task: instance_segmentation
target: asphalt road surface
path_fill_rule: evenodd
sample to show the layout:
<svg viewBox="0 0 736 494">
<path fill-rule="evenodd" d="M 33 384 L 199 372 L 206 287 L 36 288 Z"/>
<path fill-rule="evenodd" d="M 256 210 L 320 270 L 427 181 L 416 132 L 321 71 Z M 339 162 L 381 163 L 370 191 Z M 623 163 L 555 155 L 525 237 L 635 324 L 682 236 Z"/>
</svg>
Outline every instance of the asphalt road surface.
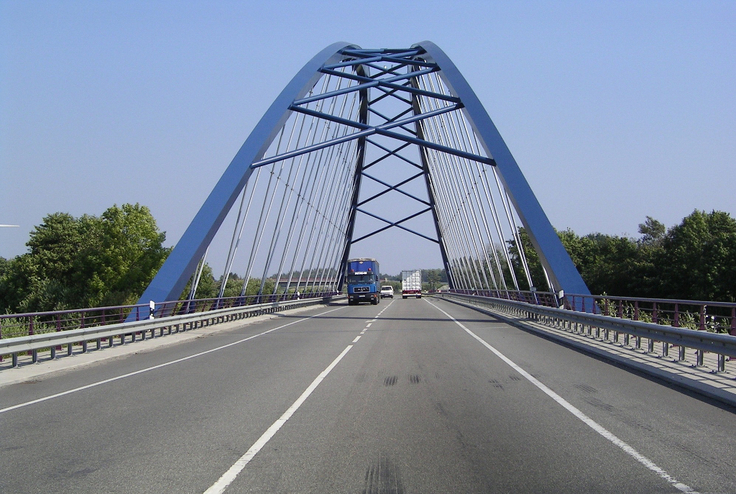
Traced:
<svg viewBox="0 0 736 494">
<path fill-rule="evenodd" d="M 619 493 L 736 492 L 736 413 L 730 409 L 653 381 L 513 327 L 491 317 L 438 299 L 393 299 L 376 306 L 337 304 L 241 325 L 203 337 L 0 388 L 0 493 L 290 493 L 294 492 L 387 494 L 416 493 Z"/>
</svg>

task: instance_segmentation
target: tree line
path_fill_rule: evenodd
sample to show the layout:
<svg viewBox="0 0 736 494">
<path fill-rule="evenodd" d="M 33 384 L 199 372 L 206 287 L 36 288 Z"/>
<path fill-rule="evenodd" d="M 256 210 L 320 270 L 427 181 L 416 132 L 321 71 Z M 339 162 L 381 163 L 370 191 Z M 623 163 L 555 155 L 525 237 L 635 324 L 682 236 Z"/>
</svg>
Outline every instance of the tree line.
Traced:
<svg viewBox="0 0 736 494">
<path fill-rule="evenodd" d="M 130 304 L 136 303 L 172 249 L 164 247 L 165 233 L 160 231 L 149 209 L 139 204 L 108 208 L 101 216 L 84 215 L 76 218 L 66 213 L 51 213 L 31 232 L 26 253 L 9 260 L 0 258 L 0 313 L 34 312 Z M 581 237 L 569 229 L 557 233 L 592 293 L 638 297 L 728 301 L 736 301 L 736 221 L 728 213 L 719 211 L 705 212 L 696 210 L 670 229 L 649 216 L 639 227 L 639 238 L 592 233 Z M 536 289 L 542 291 L 548 290 L 541 264 L 526 232 L 521 228 L 520 237 Z M 216 297 L 222 280 L 215 279 L 209 266 L 205 266 L 195 298 Z M 444 269 L 423 270 L 423 280 L 429 288 L 438 288 L 448 280 Z M 232 273 L 227 280 L 224 296 L 239 296 L 244 280 Z M 518 250 L 512 240 L 510 247 L 512 262 L 519 273 L 522 268 Z M 247 285 L 246 295 L 258 292 L 262 281 L 252 278 Z M 271 293 L 275 287 L 273 280 L 266 280 L 264 292 Z M 522 276 L 520 289 L 530 289 Z M 182 293 L 189 294 L 189 285 Z M 388 279 L 400 280 L 399 275 Z"/>
<path fill-rule="evenodd" d="M 54 213 L 45 217 L 42 223 L 34 228 L 27 243 L 28 252 L 10 260 L 0 259 L 0 313 L 24 313 L 129 304 L 136 302 L 171 251 L 163 246 L 166 233 L 160 232 L 149 209 L 138 204 L 125 204 L 121 207 L 112 206 L 100 216 L 86 215 L 76 218 L 66 213 Z"/>
<path fill-rule="evenodd" d="M 591 293 L 622 296 L 732 302 L 736 301 L 736 220 L 726 212 L 718 211 L 707 212 L 696 210 L 679 224 L 667 229 L 664 224 L 648 216 L 645 222 L 639 225 L 639 239 L 595 233 L 579 236 L 569 229 L 557 233 Z M 528 259 L 533 281 L 539 291 L 548 289 L 539 259 L 526 232 L 521 230 L 520 238 Z M 520 259 L 516 247 L 512 242 L 511 249 L 516 270 L 520 269 Z"/>
<path fill-rule="evenodd" d="M 172 249 L 164 246 L 166 235 L 160 231 L 149 209 L 141 204 L 110 207 L 99 216 L 85 215 L 78 217 L 59 212 L 44 216 L 42 223 L 34 228 L 27 243 L 28 252 L 9 260 L 0 257 L 0 313 L 42 312 L 84 308 L 135 304 L 163 264 Z M 194 297 L 199 299 L 217 297 L 223 277 L 216 279 L 210 266 L 205 262 Z M 277 290 L 275 276 L 262 282 L 257 278 L 249 278 L 244 295 L 255 295 L 262 289 L 264 293 L 272 293 Z M 223 297 L 241 296 L 244 280 L 235 273 L 230 273 L 227 279 Z M 192 276 L 179 298 L 185 298 L 191 291 Z M 336 277 L 335 269 L 318 272 L 324 277 Z M 294 271 L 291 278 L 298 279 L 301 273 Z M 303 275 L 314 277 L 319 275 L 313 272 Z M 302 287 L 301 292 L 310 291 L 311 287 Z"/>
</svg>

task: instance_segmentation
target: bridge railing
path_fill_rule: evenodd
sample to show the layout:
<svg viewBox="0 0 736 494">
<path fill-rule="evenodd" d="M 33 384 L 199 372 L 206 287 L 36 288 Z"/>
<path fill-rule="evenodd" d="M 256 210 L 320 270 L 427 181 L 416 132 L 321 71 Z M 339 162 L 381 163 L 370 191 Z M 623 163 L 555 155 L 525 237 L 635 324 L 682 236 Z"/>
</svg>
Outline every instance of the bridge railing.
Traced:
<svg viewBox="0 0 736 494">
<path fill-rule="evenodd" d="M 736 336 L 736 303 L 708 301 L 620 297 L 602 295 L 594 296 L 590 295 L 566 294 L 565 299 L 565 307 L 573 311 L 592 312 L 607 316 L 636 321 L 648 322 L 678 328 L 685 328 L 718 333 L 727 333 Z"/>
<path fill-rule="evenodd" d="M 532 291 L 498 290 L 453 290 L 450 292 L 465 295 L 470 295 L 503 299 L 526 303 L 551 307 L 559 307 L 560 301 L 555 294 L 550 292 Z"/>
<path fill-rule="evenodd" d="M 695 366 L 703 366 L 705 353 L 716 354 L 716 372 L 725 372 L 727 360 L 736 359 L 736 337 L 729 335 L 699 330 L 695 328 L 676 327 L 655 323 L 616 317 L 616 314 L 605 315 L 581 310 L 577 312 L 563 308 L 546 307 L 539 304 L 532 304 L 505 299 L 451 293 L 442 295 L 468 305 L 489 308 L 492 312 L 506 314 L 513 319 L 536 322 L 565 331 L 582 335 L 606 342 L 633 348 L 648 354 L 656 354 L 663 358 L 668 358 L 672 347 L 676 347 L 677 351 L 676 361 L 686 360 L 686 349 L 695 350 Z"/>
<path fill-rule="evenodd" d="M 272 313 L 288 309 L 311 305 L 329 300 L 336 293 L 330 292 L 321 294 L 309 293 L 310 297 L 289 297 L 264 302 L 257 297 L 248 298 L 248 303 L 213 299 L 195 301 L 172 301 L 167 309 L 178 308 L 180 313 L 164 317 L 145 318 L 138 321 L 123 323 L 120 319 L 107 325 L 99 324 L 58 331 L 37 332 L 29 335 L 0 339 L 0 362 L 2 356 L 11 356 L 13 368 L 18 366 L 19 356 L 26 354 L 30 355 L 32 364 L 39 360 L 39 352 L 48 352 L 51 359 L 57 358 L 58 351 L 65 347 L 67 355 L 72 355 L 75 350 L 87 353 L 90 342 L 99 350 L 103 345 L 113 347 L 117 338 L 120 344 L 150 337 L 160 336 L 253 316 Z M 166 304 L 157 304 L 156 311 L 166 312 Z M 128 308 L 140 307 L 147 313 L 150 306 L 124 306 Z M 192 307 L 203 309 L 195 313 Z M 223 307 L 227 303 L 230 307 Z"/>
<path fill-rule="evenodd" d="M 582 312 L 651 323 L 674 327 L 729 334 L 736 336 L 736 303 L 708 301 L 623 297 L 596 295 L 565 294 L 561 297 L 554 293 L 548 292 L 525 291 L 467 290 L 453 290 L 451 293 L 496 298 L 549 307 L 561 307 L 576 312 Z"/>
<path fill-rule="evenodd" d="M 126 305 L 54 311 L 0 315 L 0 340 L 5 339 L 96 327 L 124 323 L 132 313 L 134 321 L 150 319 L 151 309 L 150 304 L 138 304 L 136 305 Z M 334 295 L 336 292 L 311 292 L 303 294 L 289 294 L 215 298 L 169 301 L 155 304 L 153 314 L 155 318 L 171 315 L 189 314 L 258 304 L 301 299 L 320 298 Z"/>
</svg>

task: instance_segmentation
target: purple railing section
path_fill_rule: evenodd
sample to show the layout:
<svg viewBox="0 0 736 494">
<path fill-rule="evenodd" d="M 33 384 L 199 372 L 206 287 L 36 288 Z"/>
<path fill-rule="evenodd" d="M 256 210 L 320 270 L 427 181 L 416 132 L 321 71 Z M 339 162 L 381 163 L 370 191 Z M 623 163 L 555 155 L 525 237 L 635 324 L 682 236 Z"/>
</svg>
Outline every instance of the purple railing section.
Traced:
<svg viewBox="0 0 736 494">
<path fill-rule="evenodd" d="M 558 300 L 554 293 L 529 291 L 459 290 L 452 290 L 456 293 L 504 299 L 551 307 L 558 307 L 562 305 L 568 310 L 600 314 L 607 316 L 698 330 L 704 330 L 717 333 L 726 333 L 736 336 L 736 303 L 703 301 L 643 298 L 566 294 L 563 299 Z"/>
<path fill-rule="evenodd" d="M 708 301 L 663 299 L 565 294 L 565 305 L 569 310 L 590 312 L 592 307 L 595 312 L 603 315 L 653 323 L 700 330 L 705 330 L 718 333 L 726 333 L 736 336 L 736 303 Z"/>
<path fill-rule="evenodd" d="M 536 305 L 540 305 L 550 307 L 559 307 L 558 300 L 554 293 L 549 292 L 527 291 L 495 290 L 451 290 L 452 293 L 489 297 L 528 303 Z"/>
<path fill-rule="evenodd" d="M 143 304 L 43 312 L 0 315 L 0 338 L 8 338 L 113 324 L 124 322 L 130 314 L 134 314 L 134 320 L 148 319 L 150 315 L 150 308 L 148 304 Z M 336 295 L 336 292 L 311 292 L 302 294 L 276 295 L 250 296 L 161 302 L 155 305 L 154 317 L 160 317 L 169 315 L 200 312 L 263 303 L 301 299 L 330 297 Z"/>
</svg>

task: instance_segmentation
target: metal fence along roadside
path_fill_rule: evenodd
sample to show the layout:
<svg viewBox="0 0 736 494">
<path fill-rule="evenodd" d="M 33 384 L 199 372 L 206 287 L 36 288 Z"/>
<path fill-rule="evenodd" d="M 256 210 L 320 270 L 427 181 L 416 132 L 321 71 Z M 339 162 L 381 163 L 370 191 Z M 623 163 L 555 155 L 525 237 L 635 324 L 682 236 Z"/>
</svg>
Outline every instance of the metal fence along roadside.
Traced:
<svg viewBox="0 0 736 494">
<path fill-rule="evenodd" d="M 266 302 L 272 302 L 331 296 L 336 292 L 312 292 L 297 296 L 292 293 L 288 296 L 247 296 L 170 301 L 154 304 L 153 311 L 149 304 L 128 305 L 54 311 L 0 315 L 0 339 L 86 328 L 122 323 L 132 314 L 135 321 L 149 319 L 151 315 L 158 317 L 203 312 L 217 309 L 246 306 Z"/>
<path fill-rule="evenodd" d="M 225 299 L 212 299 L 168 302 L 155 305 L 152 312 L 149 306 L 128 306 L 0 316 L 0 328 L 2 335 L 0 342 L 0 363 L 6 355 L 11 357 L 13 366 L 18 365 L 18 355 L 29 353 L 33 363 L 38 361 L 40 352 L 46 351 L 52 359 L 57 357 L 57 353 L 66 345 L 66 353 L 71 355 L 76 347 L 86 353 L 90 341 L 98 350 L 104 345 L 113 346 L 116 338 L 121 345 L 127 341 L 163 335 L 232 320 L 323 302 L 336 294 L 330 293 L 310 293 L 308 297 L 289 300 L 270 300 L 264 303 L 256 297 L 236 297 Z M 121 322 L 134 310 L 139 320 L 127 323 Z"/>
<path fill-rule="evenodd" d="M 575 312 L 570 310 L 490 298 L 462 295 L 462 299 L 477 305 L 484 305 L 509 314 L 520 315 L 527 319 L 540 322 L 570 332 L 584 334 L 609 342 L 629 346 L 639 350 L 645 347 L 647 353 L 658 353 L 662 357 L 669 357 L 671 346 L 677 347 L 677 359 L 685 360 L 686 349 L 691 349 L 698 353 L 696 365 L 702 365 L 704 352 L 716 353 L 718 361 L 717 372 L 724 372 L 725 362 L 736 357 L 736 338 L 730 335 L 689 328 L 677 327 L 595 313 Z"/>
<path fill-rule="evenodd" d="M 475 290 L 453 290 L 452 293 L 502 299 L 549 307 L 563 307 L 571 311 L 597 314 L 636 321 L 649 322 L 660 325 L 736 335 L 736 303 L 728 302 L 622 297 L 602 295 L 558 294 L 547 292 L 525 291 Z"/>
<path fill-rule="evenodd" d="M 569 310 L 585 312 L 594 307 L 595 312 L 607 316 L 646 322 L 670 326 L 677 328 L 686 328 L 719 333 L 727 333 L 736 336 L 736 303 L 708 301 L 621 297 L 601 295 L 595 296 L 589 295 L 567 294 L 565 298 L 565 305 Z"/>
</svg>

